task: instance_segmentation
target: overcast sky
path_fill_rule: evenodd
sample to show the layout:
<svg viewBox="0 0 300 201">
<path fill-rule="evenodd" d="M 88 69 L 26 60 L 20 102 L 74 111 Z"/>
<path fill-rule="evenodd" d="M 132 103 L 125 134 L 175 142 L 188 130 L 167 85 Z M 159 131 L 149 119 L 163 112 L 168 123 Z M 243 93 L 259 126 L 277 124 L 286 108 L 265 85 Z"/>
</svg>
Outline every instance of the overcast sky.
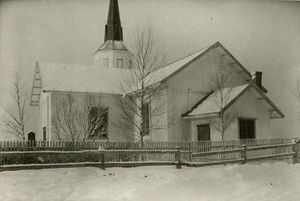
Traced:
<svg viewBox="0 0 300 201">
<path fill-rule="evenodd" d="M 300 136 L 300 106 L 295 99 L 294 95 L 296 86 L 296 81 L 300 79 L 300 3 L 296 2 L 258 1 L 254 2 L 246 1 L 214 1 L 180 0 L 119 0 L 120 11 L 125 43 L 130 41 L 130 35 L 138 24 L 146 22 L 151 24 L 156 35 L 167 54 L 170 61 L 178 58 L 207 46 L 219 40 L 250 72 L 258 70 L 263 72 L 263 84 L 269 91 L 268 95 L 286 115 L 285 119 L 271 121 L 275 137 L 286 136 Z M 4 104 L 8 101 L 7 95 L 12 83 L 12 78 L 16 70 L 22 72 L 30 84 L 32 80 L 35 61 L 81 64 L 92 64 L 93 54 L 103 41 L 104 37 L 104 27 L 107 16 L 109 0 L 13 0 L 9 1 L 1 1 L 0 14 L 0 103 Z"/>
</svg>

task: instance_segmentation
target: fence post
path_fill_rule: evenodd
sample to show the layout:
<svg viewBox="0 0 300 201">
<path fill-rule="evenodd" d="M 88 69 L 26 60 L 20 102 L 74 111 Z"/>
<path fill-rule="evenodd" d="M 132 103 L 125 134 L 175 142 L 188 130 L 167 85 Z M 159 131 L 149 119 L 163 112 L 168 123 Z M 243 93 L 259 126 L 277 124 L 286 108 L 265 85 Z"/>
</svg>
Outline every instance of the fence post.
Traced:
<svg viewBox="0 0 300 201">
<path fill-rule="evenodd" d="M 242 164 L 246 164 L 247 160 L 247 146 L 246 145 L 242 145 L 242 150 L 241 155 L 243 160 Z"/>
<path fill-rule="evenodd" d="M 294 153 L 293 158 L 293 164 L 299 163 L 298 162 L 298 158 L 299 148 L 298 150 L 299 141 L 296 141 L 295 139 L 294 143 L 293 148 L 292 148 Z"/>
<path fill-rule="evenodd" d="M 181 152 L 179 148 L 179 146 L 174 147 L 176 148 L 176 152 L 175 157 L 177 161 L 176 167 L 177 169 L 181 169 Z"/>
<path fill-rule="evenodd" d="M 99 157 L 99 161 L 101 161 L 101 167 L 104 171 L 105 169 L 105 153 L 104 149 L 100 146 L 99 145 L 98 150 L 100 150 Z"/>
<path fill-rule="evenodd" d="M 192 151 L 189 151 L 189 162 L 192 162 Z"/>
</svg>

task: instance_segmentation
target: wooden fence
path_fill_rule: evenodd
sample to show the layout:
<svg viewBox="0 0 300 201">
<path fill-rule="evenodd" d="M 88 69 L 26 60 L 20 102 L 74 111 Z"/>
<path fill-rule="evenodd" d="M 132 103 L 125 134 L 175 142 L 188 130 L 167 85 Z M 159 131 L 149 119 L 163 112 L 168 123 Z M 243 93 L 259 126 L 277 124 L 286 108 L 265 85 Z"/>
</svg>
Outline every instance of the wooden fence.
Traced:
<svg viewBox="0 0 300 201">
<path fill-rule="evenodd" d="M 98 150 L 99 148 L 108 149 L 135 149 L 158 150 L 173 149 L 177 146 L 182 150 L 186 151 L 199 152 L 215 151 L 219 150 L 241 148 L 242 145 L 246 145 L 248 147 L 265 145 L 280 144 L 291 143 L 292 141 L 299 140 L 300 138 L 283 138 L 279 139 L 260 139 L 242 140 L 220 141 L 209 141 L 187 142 L 144 142 L 143 147 L 140 142 L 120 142 L 98 141 L 78 141 L 74 142 L 66 141 L 0 141 L 0 152 L 11 151 L 39 151 L 43 150 L 62 151 L 68 151 L 91 150 Z"/>
<path fill-rule="evenodd" d="M 296 143 L 294 139 L 286 139 L 262 140 L 232 141 L 210 142 L 146 142 L 142 148 L 139 143 L 127 142 L 31 142 L 0 142 L 0 169 L 19 167 L 20 169 L 27 166 L 44 168 L 42 167 L 83 166 L 98 166 L 103 165 L 102 161 L 105 161 L 106 166 L 129 166 L 152 165 L 165 165 L 176 164 L 179 168 L 181 164 L 189 166 L 201 166 L 221 164 L 246 163 L 256 164 L 264 162 L 284 161 L 296 163 L 299 159 L 300 143 Z"/>
<path fill-rule="evenodd" d="M 192 166 L 202 166 L 222 164 L 243 163 L 241 164 L 249 163 L 254 164 L 252 163 L 258 164 L 264 162 L 284 161 L 289 162 L 298 163 L 300 148 L 300 142 L 291 142 L 293 143 L 279 144 L 267 145 L 251 146 L 247 147 L 246 145 L 242 145 L 242 147 L 238 148 L 223 150 L 203 152 L 196 153 L 192 153 L 192 162 L 193 162 Z"/>
<path fill-rule="evenodd" d="M 22 151 L 0 152 L 0 171 L 7 170 L 30 169 L 65 167 L 71 167 L 94 166 L 103 168 L 108 167 L 128 167 L 156 165 L 176 165 L 177 168 L 181 168 L 183 161 L 187 163 L 188 162 L 184 155 L 192 156 L 190 151 L 182 151 L 178 148 L 171 150 L 95 150 L 73 151 Z M 187 159 L 191 160 L 191 158 Z"/>
</svg>

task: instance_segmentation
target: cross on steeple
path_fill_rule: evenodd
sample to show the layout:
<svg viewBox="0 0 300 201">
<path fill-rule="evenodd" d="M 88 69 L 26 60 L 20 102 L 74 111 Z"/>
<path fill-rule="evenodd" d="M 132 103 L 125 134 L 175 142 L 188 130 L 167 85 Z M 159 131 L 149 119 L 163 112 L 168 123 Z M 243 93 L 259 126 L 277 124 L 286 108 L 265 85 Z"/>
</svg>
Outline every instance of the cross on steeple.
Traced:
<svg viewBox="0 0 300 201">
<path fill-rule="evenodd" d="M 110 0 L 108 16 L 106 25 L 105 26 L 105 35 L 104 42 L 109 41 L 107 40 L 123 41 L 123 36 L 121 23 L 119 11 L 118 0 Z"/>
</svg>

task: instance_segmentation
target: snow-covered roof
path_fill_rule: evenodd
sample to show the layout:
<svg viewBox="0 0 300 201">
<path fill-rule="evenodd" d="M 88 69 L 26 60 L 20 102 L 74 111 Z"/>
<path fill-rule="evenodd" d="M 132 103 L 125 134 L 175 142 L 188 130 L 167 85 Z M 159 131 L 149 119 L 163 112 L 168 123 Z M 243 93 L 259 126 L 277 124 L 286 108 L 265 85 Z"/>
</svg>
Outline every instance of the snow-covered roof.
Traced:
<svg viewBox="0 0 300 201">
<path fill-rule="evenodd" d="M 127 49 L 124 43 L 123 42 L 123 41 L 122 41 L 111 40 L 107 41 L 101 45 L 99 49 L 96 51 L 107 50 L 120 50 L 127 51 Z"/>
<path fill-rule="evenodd" d="M 192 118 L 198 118 L 218 115 L 221 111 L 222 106 L 221 105 L 221 97 L 223 97 L 223 106 L 224 110 L 228 109 L 232 104 L 248 90 L 252 88 L 261 99 L 265 100 L 270 109 L 269 108 L 271 118 L 283 118 L 284 115 L 271 100 L 267 97 L 263 91 L 259 89 L 256 85 L 250 83 L 244 85 L 233 87 L 227 88 L 209 93 L 194 105 L 191 110 L 183 114 L 183 118 L 189 119 Z"/>
<path fill-rule="evenodd" d="M 201 50 L 173 62 L 151 73 L 147 76 L 146 82 L 148 86 L 155 84 L 162 81 L 170 76 L 191 62 L 196 58 L 202 54 L 214 45 L 208 47 L 201 49 Z"/>
<path fill-rule="evenodd" d="M 39 69 L 42 83 L 42 91 L 54 91 L 77 92 L 104 93 L 105 94 L 120 94 L 121 81 L 125 79 L 122 77 L 129 73 L 128 69 L 106 68 L 98 66 L 86 65 L 72 65 L 68 64 L 48 63 L 38 63 L 37 65 Z"/>
</svg>

